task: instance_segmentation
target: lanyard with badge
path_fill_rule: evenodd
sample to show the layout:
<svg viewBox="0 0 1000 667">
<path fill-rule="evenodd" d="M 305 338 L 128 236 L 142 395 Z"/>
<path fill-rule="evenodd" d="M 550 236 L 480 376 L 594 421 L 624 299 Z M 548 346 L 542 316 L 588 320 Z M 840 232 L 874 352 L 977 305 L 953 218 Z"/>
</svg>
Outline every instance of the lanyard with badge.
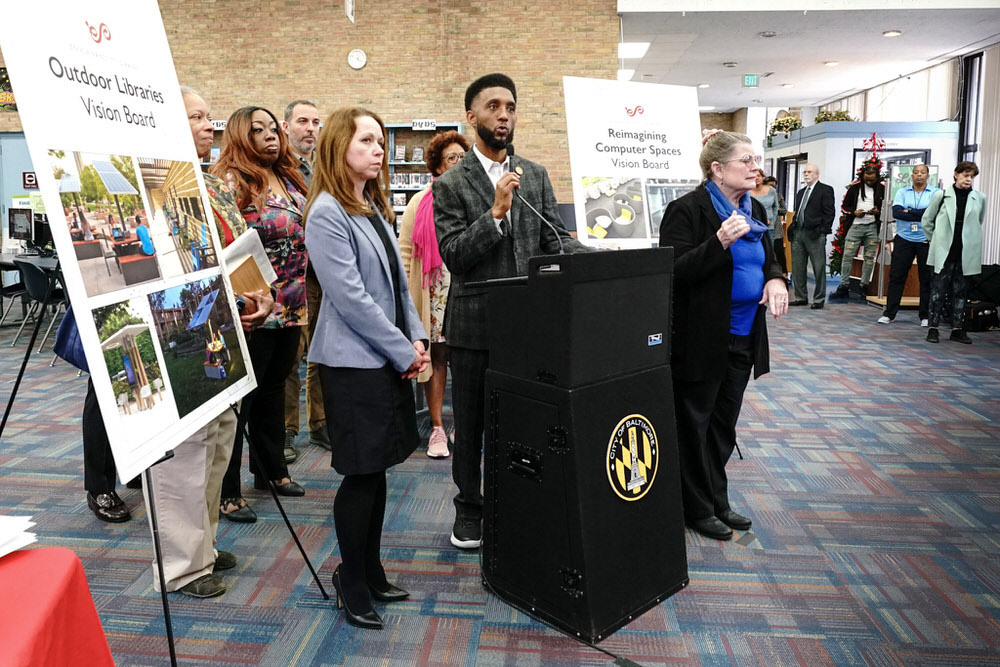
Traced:
<svg viewBox="0 0 1000 667">
<path fill-rule="evenodd" d="M 915 199 L 915 204 L 912 208 L 919 210 L 927 208 L 920 206 L 922 196 L 928 191 L 927 187 L 918 194 L 914 191 Z M 921 221 L 917 220 L 912 220 L 910 223 L 910 231 L 915 234 L 921 232 Z"/>
</svg>

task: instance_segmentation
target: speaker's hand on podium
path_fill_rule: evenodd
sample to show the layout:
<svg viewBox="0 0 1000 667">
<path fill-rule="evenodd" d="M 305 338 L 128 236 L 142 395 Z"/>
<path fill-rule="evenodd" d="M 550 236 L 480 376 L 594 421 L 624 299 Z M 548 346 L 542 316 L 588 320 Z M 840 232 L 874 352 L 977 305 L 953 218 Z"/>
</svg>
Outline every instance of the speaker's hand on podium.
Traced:
<svg viewBox="0 0 1000 667">
<path fill-rule="evenodd" d="M 776 319 L 788 311 L 788 295 L 786 283 L 783 278 L 773 278 L 766 282 L 763 291 L 762 298 L 759 303 L 768 305 L 771 313 Z"/>
<path fill-rule="evenodd" d="M 403 379 L 412 379 L 425 370 L 430 362 L 430 355 L 426 350 L 422 341 L 416 341 L 412 343 L 416 352 L 414 360 L 411 364 L 407 371 L 402 374 Z"/>
</svg>

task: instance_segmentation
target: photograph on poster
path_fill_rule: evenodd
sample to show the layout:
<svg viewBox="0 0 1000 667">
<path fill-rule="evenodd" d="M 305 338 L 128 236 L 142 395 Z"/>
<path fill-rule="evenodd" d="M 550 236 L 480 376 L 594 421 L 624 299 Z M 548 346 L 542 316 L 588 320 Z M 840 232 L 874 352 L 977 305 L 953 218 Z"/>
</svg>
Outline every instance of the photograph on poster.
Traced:
<svg viewBox="0 0 1000 667">
<path fill-rule="evenodd" d="M 641 178 L 597 177 L 590 176 L 582 178 L 582 185 L 587 197 L 585 205 L 586 219 L 586 232 L 589 238 L 614 240 L 621 239 L 648 240 L 650 237 Z"/>
<path fill-rule="evenodd" d="M 52 165 L 52 175 L 58 184 L 65 222 L 68 227 L 88 296 L 101 295 L 162 277 L 157 250 L 162 247 L 157 241 L 140 194 L 133 159 L 127 156 L 82 153 L 51 148 L 48 152 Z"/>
<path fill-rule="evenodd" d="M 695 189 L 699 184 L 699 180 L 689 179 L 659 179 L 653 178 L 646 181 L 646 192 L 650 217 L 651 237 L 658 242 L 659 236 L 659 228 L 666 208 L 669 203 Z"/>
<path fill-rule="evenodd" d="M 120 416 L 125 417 L 159 410 L 164 400 L 164 383 L 163 372 L 159 365 L 149 322 L 141 314 L 144 310 L 141 304 L 123 301 L 93 310 L 93 319 L 97 329 L 106 366 L 116 400 Z"/>
<path fill-rule="evenodd" d="M 195 173 L 196 167 L 195 163 L 152 158 L 137 157 L 137 162 L 153 229 L 166 230 L 167 234 L 157 246 L 165 248 L 159 261 L 166 280 L 188 273 L 218 266 L 217 255 L 208 226 L 210 217 L 205 215 Z"/>
<path fill-rule="evenodd" d="M 183 417 L 247 374 L 244 360 L 229 303 L 225 296 L 225 288 L 221 275 L 206 279 L 192 282 L 149 294 L 148 299 L 157 338 L 163 351 L 165 367 L 179 415 Z"/>
</svg>

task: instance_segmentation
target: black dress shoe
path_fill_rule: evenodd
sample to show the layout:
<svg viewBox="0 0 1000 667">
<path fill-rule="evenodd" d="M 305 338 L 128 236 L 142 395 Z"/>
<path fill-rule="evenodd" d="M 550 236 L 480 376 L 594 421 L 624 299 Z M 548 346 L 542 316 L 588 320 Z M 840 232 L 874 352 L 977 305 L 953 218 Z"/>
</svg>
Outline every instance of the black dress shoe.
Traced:
<svg viewBox="0 0 1000 667">
<path fill-rule="evenodd" d="M 805 306 L 809 305 L 809 304 L 808 300 L 801 299 L 797 299 L 790 302 L 788 306 Z"/>
<path fill-rule="evenodd" d="M 937 328 L 931 327 L 928 331 L 926 338 L 927 342 L 935 343 L 939 343 L 939 332 Z"/>
<path fill-rule="evenodd" d="M 120 498 L 114 490 L 109 493 L 99 494 L 95 497 L 88 491 L 87 498 L 88 505 L 97 518 L 103 521 L 108 522 L 116 523 L 128 521 L 131 517 L 129 509 Z"/>
<path fill-rule="evenodd" d="M 305 495 L 304 489 L 297 483 L 293 480 L 283 484 L 274 483 L 275 489 L 278 495 L 294 497 L 300 497 Z M 268 488 L 267 483 L 264 479 L 255 475 L 254 480 L 254 488 L 258 490 L 265 490 Z"/>
<path fill-rule="evenodd" d="M 812 309 L 820 309 L 824 308 L 824 303 L 823 301 L 819 301 L 817 302 L 813 302 L 811 306 L 809 307 Z"/>
<path fill-rule="evenodd" d="M 405 590 L 388 583 L 386 583 L 384 588 L 380 590 L 370 584 L 368 586 L 371 596 L 375 599 L 382 602 L 395 602 L 404 600 L 408 598 L 410 594 Z"/>
<path fill-rule="evenodd" d="M 720 540 L 730 540 L 733 535 L 732 530 L 715 517 L 714 516 L 703 519 L 688 521 L 688 526 L 697 532 L 709 538 Z"/>
<path fill-rule="evenodd" d="M 338 609 L 343 609 L 348 623 L 364 629 L 383 629 L 383 620 L 374 609 L 370 609 L 366 612 L 359 614 L 353 612 L 348 604 L 344 595 L 340 579 L 339 566 L 334 571 L 332 579 L 337 595 L 336 605 Z"/>
<path fill-rule="evenodd" d="M 752 521 L 748 518 L 737 513 L 729 508 L 715 515 L 721 522 L 733 529 L 744 531 L 748 530 L 752 526 Z"/>
</svg>

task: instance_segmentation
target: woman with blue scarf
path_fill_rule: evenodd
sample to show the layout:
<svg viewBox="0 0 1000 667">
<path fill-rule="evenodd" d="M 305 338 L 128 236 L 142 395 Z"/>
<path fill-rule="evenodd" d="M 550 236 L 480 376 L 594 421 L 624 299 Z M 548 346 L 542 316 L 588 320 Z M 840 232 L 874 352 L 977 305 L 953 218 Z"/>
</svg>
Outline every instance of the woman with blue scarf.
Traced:
<svg viewBox="0 0 1000 667">
<path fill-rule="evenodd" d="M 769 371 L 769 356 L 765 316 L 767 309 L 777 318 L 788 311 L 787 286 L 773 249 L 763 207 L 751 198 L 760 161 L 748 137 L 726 131 L 707 135 L 699 161 L 706 182 L 668 205 L 660 227 L 660 247 L 674 246 L 675 252 L 672 370 L 685 519 L 688 526 L 709 538 L 731 540 L 734 530 L 749 530 L 752 521 L 730 508 L 725 467 L 736 444 L 736 427 L 751 369 L 755 378 Z"/>
</svg>

